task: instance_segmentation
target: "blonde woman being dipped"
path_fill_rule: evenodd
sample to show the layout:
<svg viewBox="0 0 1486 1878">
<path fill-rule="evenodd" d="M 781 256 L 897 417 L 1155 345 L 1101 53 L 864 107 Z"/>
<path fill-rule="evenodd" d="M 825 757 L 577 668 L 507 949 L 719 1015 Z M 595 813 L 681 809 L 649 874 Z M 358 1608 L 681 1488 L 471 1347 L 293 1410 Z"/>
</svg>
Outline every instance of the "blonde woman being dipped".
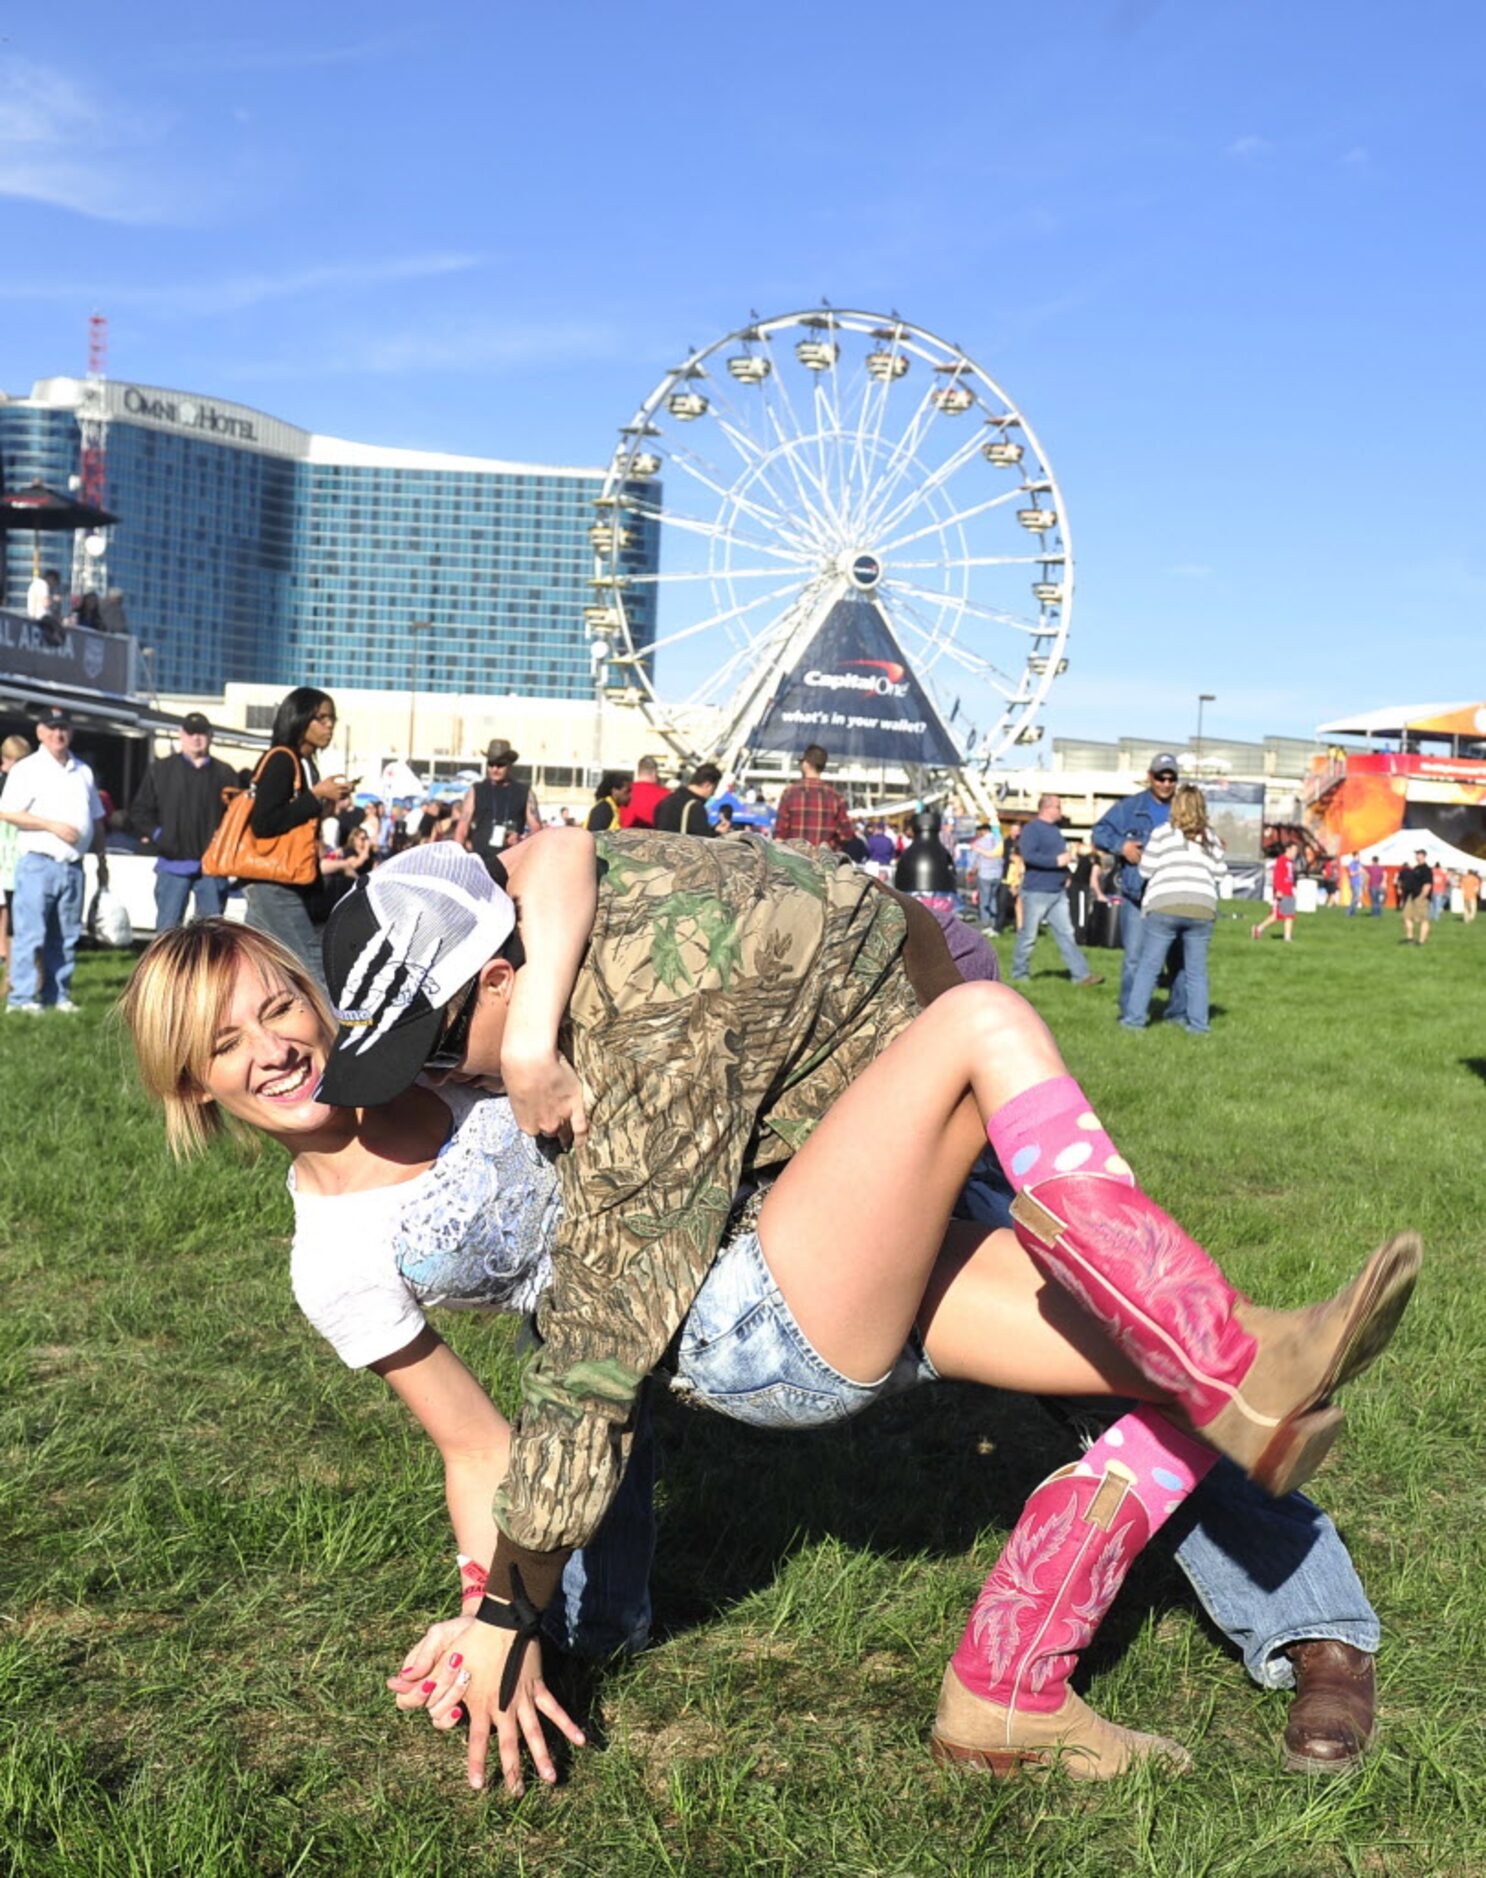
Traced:
<svg viewBox="0 0 1486 1878">
<path fill-rule="evenodd" d="M 1210 1031 L 1208 955 L 1217 909 L 1220 881 L 1224 873 L 1223 844 L 1209 824 L 1205 799 L 1200 788 L 1184 783 L 1173 796 L 1169 821 L 1153 831 L 1138 863 L 1146 884 L 1142 901 L 1143 937 L 1127 1008 L 1119 1020 L 1124 1028 L 1146 1028 L 1150 1003 L 1170 949 L 1180 937 L 1186 977 L 1185 1029 L 1196 1035 Z"/>
</svg>

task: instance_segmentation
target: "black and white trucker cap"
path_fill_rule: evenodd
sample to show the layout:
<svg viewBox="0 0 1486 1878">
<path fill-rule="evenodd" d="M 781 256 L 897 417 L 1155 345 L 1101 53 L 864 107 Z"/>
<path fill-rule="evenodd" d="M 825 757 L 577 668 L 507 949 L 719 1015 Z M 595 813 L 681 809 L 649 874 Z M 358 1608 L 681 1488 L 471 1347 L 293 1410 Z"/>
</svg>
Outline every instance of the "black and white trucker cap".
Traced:
<svg viewBox="0 0 1486 1878">
<path fill-rule="evenodd" d="M 339 1028 L 318 1094 L 322 1102 L 351 1107 L 375 1106 L 390 1101 L 412 1085 L 435 1046 L 449 1002 L 503 946 L 515 927 L 514 905 L 479 860 L 452 841 L 416 847 L 384 863 L 335 906 L 322 941 L 325 975 Z"/>
</svg>

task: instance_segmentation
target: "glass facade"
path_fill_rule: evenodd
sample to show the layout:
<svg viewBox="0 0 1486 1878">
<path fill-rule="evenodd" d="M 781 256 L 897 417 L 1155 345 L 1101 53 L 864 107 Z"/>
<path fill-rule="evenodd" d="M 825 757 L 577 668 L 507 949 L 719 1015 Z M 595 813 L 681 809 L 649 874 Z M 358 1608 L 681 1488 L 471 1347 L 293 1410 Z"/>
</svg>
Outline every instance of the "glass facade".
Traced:
<svg viewBox="0 0 1486 1878">
<path fill-rule="evenodd" d="M 108 383 L 107 504 L 121 519 L 108 538 L 108 585 L 123 591 L 129 629 L 152 650 L 155 682 L 162 692 L 213 693 L 230 681 L 523 695 L 582 700 L 593 695 L 586 608 L 593 606 L 591 529 L 602 471 L 517 465 L 361 445 L 311 435 L 259 413 L 179 393 Z M 27 399 L 0 400 L 0 448 L 8 488 L 39 477 L 64 490 L 78 463 L 77 380 L 47 380 Z M 21 606 L 31 570 L 31 537 L 11 535 L 4 568 L 7 605 Z M 636 521 L 626 560 L 634 573 L 656 570 L 658 524 Z M 70 574 L 71 536 L 43 538 L 43 561 Z"/>
</svg>

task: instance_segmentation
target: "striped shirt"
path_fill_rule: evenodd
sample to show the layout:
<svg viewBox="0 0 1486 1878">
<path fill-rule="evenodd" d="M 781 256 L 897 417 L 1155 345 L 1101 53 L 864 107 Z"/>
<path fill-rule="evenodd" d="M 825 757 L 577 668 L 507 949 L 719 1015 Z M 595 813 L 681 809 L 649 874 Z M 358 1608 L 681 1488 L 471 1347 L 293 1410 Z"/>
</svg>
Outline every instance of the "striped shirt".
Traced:
<svg viewBox="0 0 1486 1878">
<path fill-rule="evenodd" d="M 1211 850 L 1181 834 L 1174 824 L 1168 822 L 1152 831 L 1138 864 L 1147 884 L 1140 906 L 1142 914 L 1157 913 L 1195 919 L 1215 919 L 1219 880 L 1224 871 L 1222 843 L 1214 833 Z"/>
</svg>

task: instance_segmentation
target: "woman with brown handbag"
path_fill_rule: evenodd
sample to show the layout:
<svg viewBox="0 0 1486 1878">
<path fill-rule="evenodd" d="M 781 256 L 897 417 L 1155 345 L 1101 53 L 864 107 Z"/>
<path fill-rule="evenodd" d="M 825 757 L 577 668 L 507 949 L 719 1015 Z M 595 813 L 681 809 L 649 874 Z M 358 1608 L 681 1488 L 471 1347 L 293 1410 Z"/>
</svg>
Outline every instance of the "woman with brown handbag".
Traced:
<svg viewBox="0 0 1486 1878">
<path fill-rule="evenodd" d="M 258 776 L 248 825 L 259 842 L 285 836 L 309 822 L 318 824 L 334 800 L 347 793 L 348 783 L 340 774 L 320 780 L 315 758 L 331 744 L 337 720 L 333 699 L 319 689 L 307 686 L 294 688 L 279 704 L 272 731 L 273 747 Z M 320 941 L 310 913 L 310 899 L 321 891 L 318 860 L 312 876 L 300 885 L 250 879 L 245 888 L 247 924 L 274 937 L 298 957 L 317 982 L 323 984 Z"/>
</svg>

